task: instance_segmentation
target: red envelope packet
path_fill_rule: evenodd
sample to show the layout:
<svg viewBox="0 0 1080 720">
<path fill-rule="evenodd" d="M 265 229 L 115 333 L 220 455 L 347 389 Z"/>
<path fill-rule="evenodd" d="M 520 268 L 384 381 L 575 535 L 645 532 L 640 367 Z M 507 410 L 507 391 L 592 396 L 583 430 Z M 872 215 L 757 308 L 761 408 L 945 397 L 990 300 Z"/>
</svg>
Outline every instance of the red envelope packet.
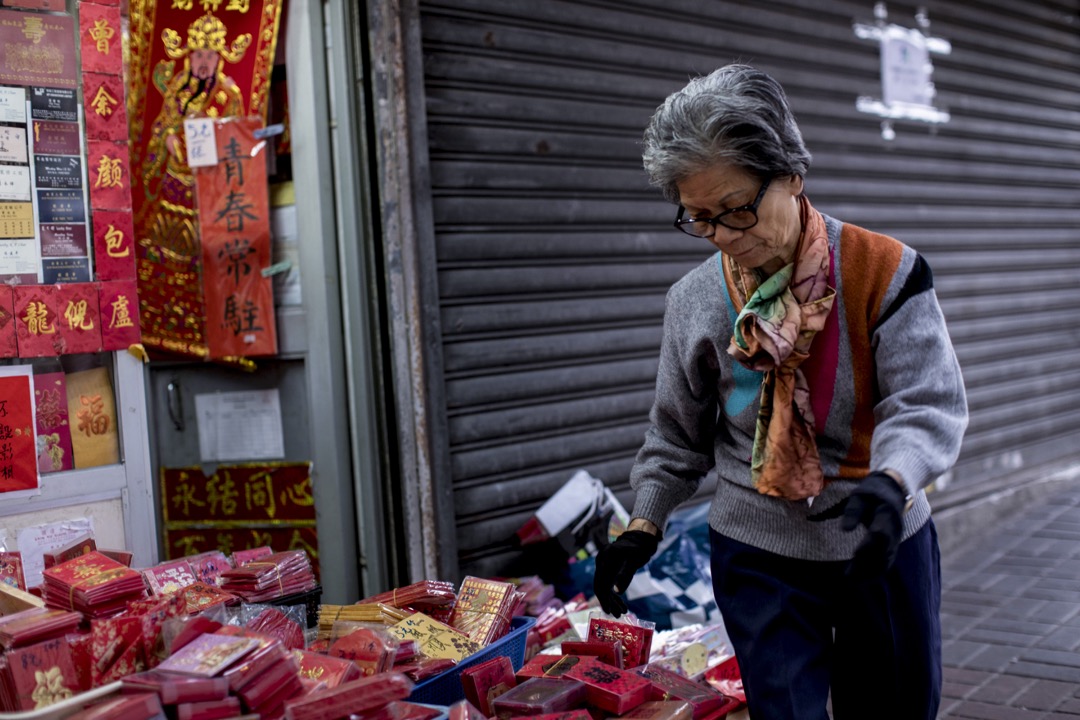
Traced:
<svg viewBox="0 0 1080 720">
<path fill-rule="evenodd" d="M 90 632 L 79 632 L 66 635 L 66 640 L 70 647 L 73 662 L 76 672 L 80 691 L 87 691 L 93 687 L 93 675 L 92 636 Z"/>
<path fill-rule="evenodd" d="M 160 701 L 156 695 L 151 692 L 125 695 L 92 705 L 81 711 L 66 717 L 70 720 L 157 720 L 165 717 Z"/>
<path fill-rule="evenodd" d="M 26 589 L 21 553 L 14 551 L 9 552 L 0 552 L 0 582 L 22 590 Z"/>
<path fill-rule="evenodd" d="M 361 678 L 362 674 L 355 664 L 349 660 L 297 649 L 293 651 L 293 657 L 297 660 L 299 667 L 299 675 L 303 678 L 307 678 L 325 683 L 327 688 L 334 688 L 343 683 Z"/>
<path fill-rule="evenodd" d="M 139 322 L 139 304 L 135 280 L 123 281 L 99 282 L 99 305 L 101 316 L 102 342 L 104 351 L 125 350 L 132 345 L 138 343 L 141 338 Z"/>
<path fill-rule="evenodd" d="M 107 5 L 83 2 L 79 9 L 80 44 L 81 48 L 82 69 L 83 73 L 101 73 L 119 76 L 123 71 L 122 46 L 122 34 L 120 10 L 114 3 Z"/>
<path fill-rule="evenodd" d="M 196 582 L 180 590 L 178 594 L 185 602 L 187 614 L 195 614 L 220 605 L 234 605 L 239 602 L 239 598 L 215 586 L 200 582 Z"/>
<path fill-rule="evenodd" d="M 556 713 L 572 710 L 583 706 L 586 702 L 587 686 L 578 680 L 545 678 L 531 678 L 493 700 L 493 708 L 496 716 L 501 719 L 517 716 Z"/>
<path fill-rule="evenodd" d="M 38 463 L 39 473 L 54 472 L 73 469 L 74 465 L 67 399 L 65 376 L 63 372 L 34 374 Z"/>
<path fill-rule="evenodd" d="M 710 686 L 691 680 L 661 666 L 652 664 L 637 668 L 636 672 L 651 683 L 650 700 L 680 700 L 692 704 L 694 719 L 699 720 L 713 713 L 718 709 L 729 704 L 727 697 Z"/>
<path fill-rule="evenodd" d="M 621 641 L 615 640 L 613 641 L 564 641 L 561 645 L 561 652 L 567 655 L 594 656 L 607 663 L 621 669 L 624 667 L 624 655 Z"/>
<path fill-rule="evenodd" d="M 288 617 L 277 608 L 267 608 L 246 623 L 245 627 L 253 631 L 278 639 L 286 649 L 304 648 L 304 631 L 298 623 Z"/>
<path fill-rule="evenodd" d="M 218 700 L 208 701 L 179 703 L 174 709 L 176 720 L 218 720 L 222 718 L 238 717 L 241 713 L 240 702 L 236 697 L 227 697 Z"/>
<path fill-rule="evenodd" d="M 517 685 L 517 681 L 510 658 L 505 656 L 497 656 L 462 670 L 460 675 L 465 697 L 486 716 L 492 716 L 494 712 L 492 703 L 497 698 Z"/>
<path fill-rule="evenodd" d="M 589 623 L 588 640 L 613 641 L 617 640 L 622 643 L 624 650 L 624 668 L 632 668 L 647 663 L 650 655 L 653 633 L 653 629 L 611 619 L 592 617 Z"/>
<path fill-rule="evenodd" d="M 620 715 L 646 701 L 652 688 L 650 681 L 632 671 L 620 669 L 607 664 L 594 657 L 587 657 L 566 673 L 565 678 L 577 680 L 586 684 L 589 705 L 614 714 Z"/>
<path fill-rule="evenodd" d="M 98 552 L 115 561 L 127 567 L 131 567 L 133 559 L 133 553 L 130 551 L 98 548 Z"/>
<path fill-rule="evenodd" d="M 727 696 L 736 698 L 743 703 L 747 702 L 742 684 L 741 674 L 735 655 L 722 662 L 708 669 L 705 675 L 706 682 L 712 687 Z"/>
<path fill-rule="evenodd" d="M 681 701 L 658 701 L 652 700 L 644 703 L 622 715 L 622 720 L 693 720 L 693 708 L 689 703 Z"/>
<path fill-rule="evenodd" d="M 268 546 L 260 546 L 260 547 L 238 550 L 232 554 L 232 567 L 239 567 L 249 562 L 255 561 L 269 556 L 273 554 L 273 550 Z"/>
<path fill-rule="evenodd" d="M 394 700 L 402 700 L 408 697 L 414 685 L 404 674 L 395 672 L 389 672 L 376 676 L 372 676 L 341 684 L 337 687 L 285 702 L 287 714 L 290 720 L 320 720 L 343 717 L 353 714 L 363 714 L 384 706 Z"/>
<path fill-rule="evenodd" d="M 59 354 L 95 353 L 100 351 L 102 346 L 97 287 L 91 283 L 74 283 L 54 285 L 55 306 L 58 313 L 59 341 Z"/>
<path fill-rule="evenodd" d="M 19 356 L 24 358 L 37 357 L 49 357 L 58 355 L 58 330 L 59 316 L 56 309 L 54 287 L 50 285 L 21 285 L 13 287 L 15 324 L 18 346 Z"/>
<path fill-rule="evenodd" d="M 138 617 L 125 616 L 101 620 L 95 620 L 91 622 L 92 685 L 96 687 L 118 680 L 128 675 L 147 669 L 144 654 L 142 623 Z"/>
<path fill-rule="evenodd" d="M 235 692 L 249 711 L 259 708 L 271 708 L 285 701 L 285 697 L 277 698 L 286 687 L 288 697 L 298 694 L 303 689 L 298 676 L 299 668 L 297 662 L 289 653 L 283 653 L 277 662 L 271 665 Z"/>
<path fill-rule="evenodd" d="M 223 676 L 228 680 L 231 693 L 238 693 L 272 668 L 285 662 L 289 654 L 278 642 L 274 641 L 266 646 L 256 650 L 242 660 L 226 670 Z"/>
<path fill-rule="evenodd" d="M 201 582 L 213 586 L 219 586 L 221 573 L 233 567 L 228 558 L 220 550 L 213 550 L 186 557 L 196 577 Z"/>
<path fill-rule="evenodd" d="M 487 720 L 487 716 L 479 711 L 480 710 L 467 700 L 461 700 L 449 706 L 448 711 L 448 720 Z M 590 720 L 587 718 L 581 718 L 578 720 Z"/>
<path fill-rule="evenodd" d="M 117 75 L 84 72 L 82 77 L 83 83 L 84 113 L 86 137 L 91 140 L 105 140 L 115 142 L 126 141 L 128 137 L 124 87 L 121 77 Z"/>
<path fill-rule="evenodd" d="M 78 677 L 72 660 L 70 647 L 63 638 L 56 638 L 44 642 L 11 650 L 6 655 L 12 687 L 15 707 L 21 710 L 31 710 L 43 708 L 69 698 L 79 691 Z"/>
<path fill-rule="evenodd" d="M 195 583 L 196 578 L 189 563 L 185 560 L 172 560 L 144 569 L 142 573 L 152 594 L 157 595 L 163 595 L 177 592 Z"/>
<path fill-rule="evenodd" d="M 529 678 L 538 677 L 561 678 L 572 668 L 582 661 L 583 657 L 574 655 L 559 655 L 543 654 L 535 656 L 526 662 L 516 673 L 516 678 L 519 683 Z"/>
<path fill-rule="evenodd" d="M 131 213 L 127 211 L 94 210 L 92 214 L 94 256 L 96 278 L 100 281 L 122 280 L 129 281 L 135 278 L 134 228 Z"/>
<path fill-rule="evenodd" d="M 248 654 L 260 644 L 253 638 L 235 637 L 213 634 L 203 634 L 189 642 L 159 665 L 159 670 L 208 677 L 212 677 L 221 674 L 228 667 Z"/>
<path fill-rule="evenodd" d="M 35 644 L 50 639 L 62 636 L 74 630 L 83 619 L 80 613 L 48 608 L 35 607 L 12 613 L 0 617 L 0 646 L 6 649 Z"/>
<path fill-rule="evenodd" d="M 0 282 L 0 357 L 9 358 L 18 356 L 18 349 L 14 311 L 14 299 L 12 287 Z"/>
<path fill-rule="evenodd" d="M 44 568 L 50 568 L 60 564 L 87 554 L 96 550 L 96 542 L 92 534 L 86 533 L 81 535 L 74 540 L 59 548 L 43 552 Z"/>
<path fill-rule="evenodd" d="M 127 676 L 123 679 L 122 692 L 142 692 L 151 691 L 157 694 L 163 704 L 172 705 L 179 703 L 215 701 L 228 697 L 229 684 L 227 679 L 223 677 L 210 678 L 186 676 L 154 670 L 150 670 Z"/>
</svg>

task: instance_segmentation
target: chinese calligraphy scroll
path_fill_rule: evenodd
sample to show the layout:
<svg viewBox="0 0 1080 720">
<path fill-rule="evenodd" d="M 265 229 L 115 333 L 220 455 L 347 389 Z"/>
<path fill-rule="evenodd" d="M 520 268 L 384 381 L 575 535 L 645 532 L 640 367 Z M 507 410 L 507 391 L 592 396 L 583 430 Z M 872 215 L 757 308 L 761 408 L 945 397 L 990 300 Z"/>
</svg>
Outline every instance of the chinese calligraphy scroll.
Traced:
<svg viewBox="0 0 1080 720">
<path fill-rule="evenodd" d="M 257 119 L 231 118 L 215 121 L 217 163 L 206 167 L 198 167 L 195 172 L 201 241 L 206 314 L 206 342 L 211 359 L 220 359 L 232 356 L 251 357 L 274 355 L 277 350 L 272 280 L 260 272 L 272 263 L 268 187 L 265 156 L 262 151 L 266 143 L 254 136 L 261 123 Z"/>
</svg>

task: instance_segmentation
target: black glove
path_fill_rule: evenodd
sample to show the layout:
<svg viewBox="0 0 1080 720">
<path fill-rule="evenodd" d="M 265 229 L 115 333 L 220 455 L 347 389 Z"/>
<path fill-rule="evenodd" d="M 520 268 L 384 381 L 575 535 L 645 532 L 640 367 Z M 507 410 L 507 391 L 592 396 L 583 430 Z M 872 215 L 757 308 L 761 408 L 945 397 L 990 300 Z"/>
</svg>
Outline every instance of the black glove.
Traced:
<svg viewBox="0 0 1080 720">
<path fill-rule="evenodd" d="M 605 613 L 618 617 L 628 611 L 625 602 L 619 594 L 625 591 L 637 570 L 645 566 L 656 552 L 661 536 L 639 530 L 629 530 L 622 533 L 616 541 L 600 550 L 595 559 L 594 592 Z"/>
<path fill-rule="evenodd" d="M 842 518 L 842 528 L 849 532 L 861 525 L 867 528 L 867 535 L 857 549 L 848 570 L 849 576 L 858 579 L 868 579 L 882 574 L 891 567 L 896 558 L 902 535 L 902 519 L 905 503 L 905 493 L 897 481 L 886 473 L 872 472 L 858 484 L 847 499 Z"/>
</svg>

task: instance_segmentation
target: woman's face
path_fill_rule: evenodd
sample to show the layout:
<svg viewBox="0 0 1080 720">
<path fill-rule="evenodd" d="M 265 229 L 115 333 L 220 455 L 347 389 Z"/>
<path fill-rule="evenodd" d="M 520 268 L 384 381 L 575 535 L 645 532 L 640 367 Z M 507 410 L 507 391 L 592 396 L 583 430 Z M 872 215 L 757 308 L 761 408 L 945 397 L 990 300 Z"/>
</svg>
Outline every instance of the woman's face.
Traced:
<svg viewBox="0 0 1080 720">
<path fill-rule="evenodd" d="M 748 269 L 759 268 L 770 274 L 778 270 L 793 260 L 801 232 L 801 225 L 798 200 L 803 188 L 802 178 L 797 176 L 774 177 L 757 209 L 758 223 L 748 230 L 735 230 L 716 224 L 714 234 L 709 241 L 743 267 Z M 754 203 L 763 181 L 740 167 L 724 163 L 699 172 L 678 183 L 680 202 L 685 209 L 687 217 L 710 218 L 726 210 Z"/>
</svg>

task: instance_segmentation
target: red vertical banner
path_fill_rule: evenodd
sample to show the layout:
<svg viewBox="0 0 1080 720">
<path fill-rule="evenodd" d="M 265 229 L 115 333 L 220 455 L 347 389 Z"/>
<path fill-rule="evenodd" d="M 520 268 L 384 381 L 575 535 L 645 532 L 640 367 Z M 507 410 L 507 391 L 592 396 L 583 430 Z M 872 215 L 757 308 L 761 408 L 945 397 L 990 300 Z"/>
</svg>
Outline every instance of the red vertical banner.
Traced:
<svg viewBox="0 0 1080 720">
<path fill-rule="evenodd" d="M 269 195 L 264 141 L 255 137 L 255 131 L 263 125 L 258 118 L 229 118 L 215 121 L 217 163 L 196 169 L 195 180 L 203 265 L 203 288 L 206 306 L 206 338 L 210 358 L 269 356 L 277 353 L 276 330 L 271 279 L 261 272 L 272 264 L 269 213 Z"/>
<path fill-rule="evenodd" d="M 26 285 L 14 287 L 14 312 L 19 356 L 25 358 L 55 356 L 59 354 L 59 316 L 56 308 L 55 287 L 51 285 Z"/>
<path fill-rule="evenodd" d="M 35 423 L 33 418 L 34 400 L 31 374 L 0 376 L 0 493 L 36 489 L 38 482 Z"/>
<path fill-rule="evenodd" d="M 140 341 L 140 330 L 136 284 L 134 280 L 103 282 L 99 282 L 99 305 L 102 343 L 105 351 L 125 350 Z"/>
<path fill-rule="evenodd" d="M 90 283 L 55 285 L 54 292 L 54 303 L 58 316 L 57 323 L 59 330 L 59 353 L 64 354 L 95 353 L 101 351 L 102 345 L 98 291 L 97 287 Z"/>
<path fill-rule="evenodd" d="M 14 309 L 14 300 L 12 286 L 0 282 L 0 357 L 9 358 L 18 356 L 18 350 Z"/>
<path fill-rule="evenodd" d="M 129 211 L 95 210 L 92 214 L 93 236 L 96 275 L 98 280 L 129 280 L 135 278 L 135 242 L 133 222 Z"/>
</svg>

